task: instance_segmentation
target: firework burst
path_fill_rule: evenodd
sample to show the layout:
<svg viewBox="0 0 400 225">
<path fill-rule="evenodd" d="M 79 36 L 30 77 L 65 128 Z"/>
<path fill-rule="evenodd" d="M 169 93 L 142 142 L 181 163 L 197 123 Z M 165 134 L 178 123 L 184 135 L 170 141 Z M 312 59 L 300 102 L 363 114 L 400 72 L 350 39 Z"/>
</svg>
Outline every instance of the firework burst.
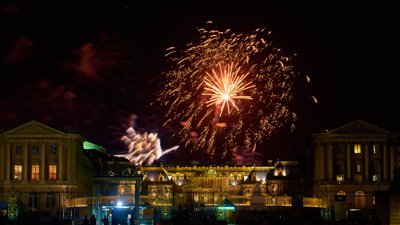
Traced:
<svg viewBox="0 0 400 225">
<path fill-rule="evenodd" d="M 237 68 L 237 70 L 233 71 L 234 66 L 232 64 L 223 70 L 221 64 L 219 69 L 219 74 L 213 69 L 212 72 L 213 76 L 206 72 L 207 76 L 204 81 L 205 85 L 204 89 L 209 92 L 207 92 L 202 95 L 211 96 L 209 100 L 206 102 L 207 106 L 216 105 L 220 108 L 219 118 L 222 114 L 225 106 L 227 107 L 228 114 L 230 114 L 230 108 L 229 106 L 230 104 L 239 111 L 239 109 L 234 99 L 246 99 L 250 100 L 253 99 L 249 96 L 244 95 L 240 95 L 240 93 L 246 90 L 255 87 L 249 82 L 242 82 L 247 76 L 247 74 L 240 76 L 239 74 L 240 68 Z"/>
<path fill-rule="evenodd" d="M 253 146 L 266 140 L 279 128 L 288 124 L 293 128 L 296 115 L 288 108 L 293 98 L 293 85 L 295 74 L 290 63 L 291 57 L 285 56 L 282 50 L 273 46 L 269 39 L 271 34 L 263 29 L 257 29 L 251 33 L 234 33 L 229 30 L 222 31 L 199 28 L 200 39 L 198 43 L 187 44 L 185 49 L 181 51 L 173 47 L 167 49 L 166 56 L 172 64 L 171 68 L 164 73 L 164 81 L 161 93 L 157 99 L 161 105 L 166 107 L 166 125 L 180 124 L 184 126 L 179 133 L 184 141 L 185 147 L 190 147 L 191 151 L 203 150 L 212 158 L 228 156 L 228 150 L 240 146 Z M 191 135 L 194 131 L 197 135 L 195 143 Z M 226 114 L 223 107 L 227 107 Z"/>
<path fill-rule="evenodd" d="M 161 148 L 160 139 L 158 138 L 156 133 L 147 133 L 142 134 L 138 133 L 131 127 L 126 130 L 126 134 L 120 140 L 125 144 L 128 149 L 128 153 L 122 154 L 114 155 L 118 157 L 123 157 L 127 159 L 135 165 L 151 165 L 154 161 L 159 159 L 163 156 L 171 152 L 177 150 L 178 146 L 173 147 L 169 149 L 163 151 Z"/>
</svg>

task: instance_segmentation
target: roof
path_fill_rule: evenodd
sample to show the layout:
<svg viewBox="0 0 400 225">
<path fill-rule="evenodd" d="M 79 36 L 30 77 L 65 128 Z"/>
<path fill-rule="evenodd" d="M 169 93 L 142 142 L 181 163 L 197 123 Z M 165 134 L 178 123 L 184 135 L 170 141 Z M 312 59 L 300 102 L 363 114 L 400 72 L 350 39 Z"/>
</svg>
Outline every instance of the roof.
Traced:
<svg viewBox="0 0 400 225">
<path fill-rule="evenodd" d="M 231 201 L 226 198 L 219 204 L 218 203 L 218 208 L 234 209 L 237 207 L 231 202 Z"/>
</svg>

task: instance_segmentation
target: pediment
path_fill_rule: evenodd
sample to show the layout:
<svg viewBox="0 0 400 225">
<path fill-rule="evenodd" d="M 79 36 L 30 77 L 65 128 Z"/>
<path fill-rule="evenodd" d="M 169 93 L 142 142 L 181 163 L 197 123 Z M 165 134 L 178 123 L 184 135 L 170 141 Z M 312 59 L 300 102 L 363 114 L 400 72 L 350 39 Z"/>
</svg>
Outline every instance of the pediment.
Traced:
<svg viewBox="0 0 400 225">
<path fill-rule="evenodd" d="M 64 133 L 60 131 L 41 123 L 34 120 L 7 131 L 3 133 L 9 135 L 39 135 L 64 134 Z"/>
<path fill-rule="evenodd" d="M 349 123 L 335 129 L 328 131 L 328 133 L 333 134 L 349 134 L 347 133 L 356 134 L 381 134 L 385 135 L 390 134 L 390 132 L 378 127 L 360 120 L 356 120 Z"/>
</svg>

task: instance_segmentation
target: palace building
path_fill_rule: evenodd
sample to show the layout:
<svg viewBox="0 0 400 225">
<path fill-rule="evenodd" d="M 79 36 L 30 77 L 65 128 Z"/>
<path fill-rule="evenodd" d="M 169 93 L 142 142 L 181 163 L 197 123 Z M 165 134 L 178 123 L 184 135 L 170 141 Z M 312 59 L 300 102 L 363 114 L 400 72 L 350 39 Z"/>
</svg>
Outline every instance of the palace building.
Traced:
<svg viewBox="0 0 400 225">
<path fill-rule="evenodd" d="M 44 212 L 50 215 L 55 215 L 61 217 L 67 216 L 66 205 L 67 198 L 72 198 L 80 193 L 86 193 L 92 189 L 91 183 L 92 171 L 92 163 L 84 154 L 83 148 L 84 138 L 79 134 L 60 131 L 43 124 L 36 121 L 31 121 L 13 129 L 0 133 L 0 202 L 4 202 L 8 203 L 8 214 L 9 218 L 17 217 L 20 214 L 24 214 L 28 212 Z"/>
<path fill-rule="evenodd" d="M 388 190 L 394 176 L 393 171 L 400 163 L 400 134 L 390 132 L 360 120 L 356 120 L 335 129 L 313 134 L 305 155 L 310 157 L 297 161 L 270 160 L 264 165 L 169 165 L 135 166 L 126 159 L 109 155 L 104 148 L 86 141 L 79 133 L 55 129 L 34 120 L 0 134 L 0 205 L 9 218 L 13 218 L 30 213 L 37 213 L 48 216 L 55 215 L 63 219 L 80 220 L 86 215 L 94 214 L 98 219 L 107 216 L 121 224 L 127 224 L 128 219 L 134 217 L 144 224 L 152 221 L 171 220 L 175 212 L 189 209 L 193 212 L 207 212 L 217 215 L 217 219 L 234 222 L 238 212 L 261 211 L 294 213 L 300 215 L 306 212 L 329 219 L 344 218 L 349 211 L 371 208 L 375 205 L 376 192 Z"/>
<path fill-rule="evenodd" d="M 316 133 L 312 135 L 311 140 L 310 153 L 313 159 L 313 191 L 315 196 L 324 199 L 324 204 L 326 216 L 336 218 L 345 218 L 347 210 L 362 209 L 371 208 L 375 203 L 375 197 L 374 193 L 377 191 L 386 191 L 390 186 L 390 181 L 394 178 L 393 170 L 398 167 L 400 160 L 400 134 L 390 132 L 360 120 L 355 120 L 338 128 L 330 130 L 325 130 L 320 133 Z"/>
<path fill-rule="evenodd" d="M 133 216 L 135 207 L 143 210 L 137 215 L 141 225 L 145 224 L 146 216 L 145 210 L 152 209 L 151 220 L 159 221 L 164 220 L 171 220 L 174 211 L 186 209 L 194 210 L 194 214 L 200 211 L 217 214 L 224 220 L 234 215 L 226 212 L 222 209 L 231 209 L 237 211 L 271 211 L 278 208 L 282 211 L 291 211 L 294 204 L 301 204 L 300 208 L 313 208 L 319 210 L 322 206 L 322 200 L 311 195 L 305 196 L 303 175 L 299 169 L 297 161 L 269 161 L 268 165 L 262 166 L 230 166 L 226 165 L 218 166 L 201 166 L 197 165 L 187 166 L 134 166 L 129 162 L 123 162 L 114 159 L 113 161 L 103 162 L 102 169 L 98 175 L 93 178 L 94 198 L 86 197 L 74 202 L 88 202 L 88 207 L 96 208 L 92 205 L 97 204 L 100 211 L 96 211 L 100 217 L 121 215 L 125 218 Z M 293 203 L 293 196 L 300 197 L 300 202 Z M 221 207 L 223 203 L 231 205 L 228 207 Z"/>
</svg>

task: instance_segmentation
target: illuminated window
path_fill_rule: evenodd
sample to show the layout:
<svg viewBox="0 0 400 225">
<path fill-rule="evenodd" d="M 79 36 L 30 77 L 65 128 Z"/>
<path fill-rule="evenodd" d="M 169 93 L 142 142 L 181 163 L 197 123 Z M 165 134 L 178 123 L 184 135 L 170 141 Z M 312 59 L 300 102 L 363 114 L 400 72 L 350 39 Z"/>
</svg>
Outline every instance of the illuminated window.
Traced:
<svg viewBox="0 0 400 225">
<path fill-rule="evenodd" d="M 357 173 L 361 173 L 362 171 L 362 169 L 361 164 L 357 163 L 356 165 L 355 163 L 355 172 Z"/>
<path fill-rule="evenodd" d="M 45 196 L 46 204 L 46 208 L 54 208 L 55 206 L 55 194 L 53 192 L 50 192 L 46 193 L 46 198 Z"/>
<path fill-rule="evenodd" d="M 49 180 L 56 180 L 57 172 L 57 165 L 49 165 Z"/>
<path fill-rule="evenodd" d="M 14 167 L 14 180 L 21 180 L 22 178 L 22 165 L 20 164 L 15 164 Z"/>
<path fill-rule="evenodd" d="M 32 145 L 32 154 L 34 155 L 38 155 L 39 153 L 39 146 L 37 145 Z"/>
<path fill-rule="evenodd" d="M 375 144 L 373 144 L 372 147 L 372 153 L 375 154 L 379 154 L 379 149 L 377 145 Z"/>
<path fill-rule="evenodd" d="M 18 155 L 21 155 L 22 153 L 22 146 L 20 145 L 16 145 L 15 148 L 16 152 L 14 152 Z"/>
<path fill-rule="evenodd" d="M 361 209 L 366 207 L 366 201 L 365 197 L 366 198 L 363 192 L 361 191 L 357 191 L 355 194 L 355 208 Z"/>
<path fill-rule="evenodd" d="M 49 150 L 51 155 L 52 154 L 56 154 L 57 152 L 57 145 L 55 144 L 51 144 Z"/>
<path fill-rule="evenodd" d="M 38 194 L 36 192 L 32 192 L 30 193 L 29 194 L 29 200 L 28 204 L 29 208 L 37 208 L 38 206 Z"/>
<path fill-rule="evenodd" d="M 359 154 L 361 154 L 361 144 L 354 144 L 354 153 Z"/>
<path fill-rule="evenodd" d="M 269 191 L 271 195 L 277 195 L 279 192 L 279 185 L 276 183 L 272 184 L 270 184 L 268 188 Z"/>
<path fill-rule="evenodd" d="M 35 181 L 39 180 L 39 165 L 32 165 L 31 168 L 31 180 L 33 181 L 37 180 Z"/>
<path fill-rule="evenodd" d="M 336 176 L 336 180 L 339 181 L 344 181 L 344 175 L 343 174 L 339 174 Z"/>
<path fill-rule="evenodd" d="M 373 174 L 372 177 L 372 181 L 379 181 L 379 175 L 377 174 Z"/>
</svg>

